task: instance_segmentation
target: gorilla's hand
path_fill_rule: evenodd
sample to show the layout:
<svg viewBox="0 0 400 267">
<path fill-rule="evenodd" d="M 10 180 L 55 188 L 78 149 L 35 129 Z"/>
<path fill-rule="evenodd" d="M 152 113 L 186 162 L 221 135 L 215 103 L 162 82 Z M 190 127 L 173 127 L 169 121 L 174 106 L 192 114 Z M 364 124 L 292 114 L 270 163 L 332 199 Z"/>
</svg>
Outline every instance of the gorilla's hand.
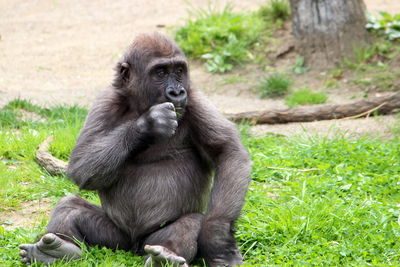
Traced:
<svg viewBox="0 0 400 267">
<path fill-rule="evenodd" d="M 155 137 L 162 138 L 166 138 L 170 137 L 175 134 L 176 129 L 178 125 L 176 112 L 173 104 L 169 102 L 164 103 L 155 105 L 150 108 L 149 111 L 140 117 L 137 122 L 140 132 L 151 135 Z"/>
</svg>

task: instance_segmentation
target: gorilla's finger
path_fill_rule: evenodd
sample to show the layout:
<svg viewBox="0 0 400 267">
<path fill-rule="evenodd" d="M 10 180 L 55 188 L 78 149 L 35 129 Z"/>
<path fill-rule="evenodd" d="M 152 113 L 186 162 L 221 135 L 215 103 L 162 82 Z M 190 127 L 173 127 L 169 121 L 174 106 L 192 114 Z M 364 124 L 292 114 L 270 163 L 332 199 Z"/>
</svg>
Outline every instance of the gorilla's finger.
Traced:
<svg viewBox="0 0 400 267">
<path fill-rule="evenodd" d="M 156 105 L 157 108 L 164 109 L 168 109 L 174 111 L 175 111 L 175 108 L 173 103 L 169 102 L 166 102 Z"/>
</svg>

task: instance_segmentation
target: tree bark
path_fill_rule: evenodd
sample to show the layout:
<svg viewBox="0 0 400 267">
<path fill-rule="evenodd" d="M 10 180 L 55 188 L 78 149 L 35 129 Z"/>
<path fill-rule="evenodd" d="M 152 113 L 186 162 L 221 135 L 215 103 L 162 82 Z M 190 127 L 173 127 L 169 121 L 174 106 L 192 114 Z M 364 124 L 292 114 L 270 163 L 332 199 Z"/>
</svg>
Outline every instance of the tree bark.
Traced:
<svg viewBox="0 0 400 267">
<path fill-rule="evenodd" d="M 321 69 L 325 69 L 333 67 L 339 63 L 344 58 L 354 58 L 354 50 L 362 46 L 368 45 L 369 40 L 367 31 L 365 27 L 366 23 L 365 13 L 365 6 L 362 0 L 290 0 L 292 19 L 293 33 L 297 41 L 296 47 L 299 53 L 305 57 L 306 64 L 315 68 Z"/>
<path fill-rule="evenodd" d="M 273 124 L 295 122 L 308 122 L 320 120 L 327 120 L 345 118 L 349 117 L 354 118 L 367 116 L 376 112 L 379 114 L 386 114 L 400 108 L 400 93 L 396 93 L 384 96 L 368 98 L 345 104 L 339 105 L 324 105 L 313 107 L 304 107 L 275 110 L 256 111 L 252 112 L 246 112 L 235 114 L 224 114 L 227 118 L 235 122 L 248 121 L 258 124 Z"/>
</svg>

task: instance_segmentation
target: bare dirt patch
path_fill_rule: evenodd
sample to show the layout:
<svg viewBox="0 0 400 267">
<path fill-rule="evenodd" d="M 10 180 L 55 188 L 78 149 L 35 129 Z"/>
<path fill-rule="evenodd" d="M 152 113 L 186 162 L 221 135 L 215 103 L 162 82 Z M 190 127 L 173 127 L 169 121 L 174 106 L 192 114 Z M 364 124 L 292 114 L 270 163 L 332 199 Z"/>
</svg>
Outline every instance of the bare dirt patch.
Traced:
<svg viewBox="0 0 400 267">
<path fill-rule="evenodd" d="M 18 0 L 0 2 L 0 33 L 1 37 L 0 46 L 0 106 L 17 97 L 32 99 L 36 103 L 48 105 L 64 103 L 86 105 L 90 104 L 99 91 L 104 89 L 110 84 L 113 74 L 113 66 L 137 33 L 157 31 L 167 32 L 169 27 L 185 23 L 184 19 L 188 17 L 188 10 L 193 9 L 182 1 L 157 1 L 153 0 L 125 1 L 120 0 L 112 1 L 99 0 L 95 1 L 55 1 L 51 0 L 39 1 L 27 1 Z M 258 0 L 240 1 L 230 1 L 237 10 L 250 9 L 257 9 L 265 0 Z M 200 0 L 192 3 L 194 8 L 208 8 L 209 0 Z M 223 6 L 229 1 L 218 1 L 218 6 Z M 164 25 L 168 28 L 159 28 L 158 25 Z M 199 71 L 204 74 L 204 69 Z"/>
<path fill-rule="evenodd" d="M 53 204 L 53 202 L 48 199 L 42 199 L 38 200 L 35 200 L 21 203 L 21 208 L 17 210 L 9 211 L 0 213 L 0 225 L 5 228 L 28 227 L 28 228 L 37 226 L 41 223 L 43 219 L 49 218 Z"/>
<path fill-rule="evenodd" d="M 368 11 L 374 14 L 378 13 L 380 11 L 385 11 L 394 14 L 400 13 L 400 1 L 394 0 L 364 0 L 365 3 L 367 7 Z"/>
<path fill-rule="evenodd" d="M 312 136 L 316 135 L 332 137 L 338 134 L 353 137 L 369 135 L 370 136 L 375 136 L 383 138 L 390 138 L 395 135 L 390 131 L 390 127 L 396 122 L 397 118 L 393 115 L 386 115 L 388 116 L 372 117 L 361 119 L 329 120 L 325 121 L 320 121 L 305 123 L 294 123 L 270 125 L 259 125 L 252 127 L 251 132 L 256 135 L 263 135 L 267 133 L 286 135 L 290 132 L 290 135 L 301 135 Z"/>
</svg>

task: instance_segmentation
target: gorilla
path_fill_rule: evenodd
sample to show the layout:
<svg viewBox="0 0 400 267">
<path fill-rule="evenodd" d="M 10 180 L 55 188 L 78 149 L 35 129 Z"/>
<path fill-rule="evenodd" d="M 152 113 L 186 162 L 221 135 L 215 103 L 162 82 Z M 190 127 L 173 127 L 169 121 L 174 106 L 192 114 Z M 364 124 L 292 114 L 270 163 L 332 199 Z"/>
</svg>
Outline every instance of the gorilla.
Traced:
<svg viewBox="0 0 400 267">
<path fill-rule="evenodd" d="M 82 189 L 98 191 L 102 206 L 95 205 L 77 196 L 69 196 L 62 198 L 53 211 L 45 234 L 35 244 L 22 244 L 20 253 L 22 262 L 27 264 L 37 261 L 49 264 L 58 259 L 76 259 L 81 257 L 81 250 L 75 241 L 79 241 L 89 246 L 103 246 L 113 249 L 122 249 L 146 256 L 144 266 L 160 266 L 166 263 L 176 266 L 187 266 L 196 256 L 204 258 L 209 266 L 240 266 L 243 261 L 233 236 L 235 220 L 239 217 L 250 180 L 251 163 L 247 150 L 242 145 L 235 125 L 223 117 L 190 83 L 188 63 L 182 50 L 170 39 L 158 33 L 138 35 L 115 67 L 115 77 L 110 88 L 101 94 L 91 108 L 70 159 L 66 175 Z"/>
</svg>

